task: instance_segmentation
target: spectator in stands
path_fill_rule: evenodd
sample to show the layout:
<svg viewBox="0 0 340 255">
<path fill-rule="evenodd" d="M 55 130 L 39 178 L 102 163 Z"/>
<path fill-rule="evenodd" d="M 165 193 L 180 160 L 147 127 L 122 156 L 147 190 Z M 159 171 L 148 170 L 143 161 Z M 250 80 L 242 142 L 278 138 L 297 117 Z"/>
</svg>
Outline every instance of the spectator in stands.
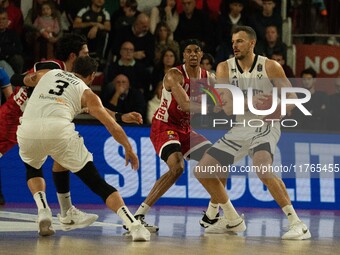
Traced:
<svg viewBox="0 0 340 255">
<path fill-rule="evenodd" d="M 285 60 L 287 56 L 287 47 L 285 43 L 283 43 L 281 39 L 279 34 L 278 29 L 275 25 L 270 25 L 265 28 L 265 40 L 260 42 L 256 44 L 255 49 L 255 53 L 266 56 L 266 57 L 271 58 L 273 53 L 278 51 L 283 52 Z"/>
<path fill-rule="evenodd" d="M 329 100 L 327 106 L 327 130 L 331 131 L 335 131 L 339 132 L 340 130 L 340 110 L 339 112 L 340 106 L 340 73 L 339 76 L 334 80 L 335 93 L 329 96 Z"/>
<path fill-rule="evenodd" d="M 154 96 L 148 101 L 147 106 L 146 118 L 147 124 L 151 124 L 152 120 L 154 114 L 158 108 L 160 104 L 161 100 L 163 85 L 163 81 L 159 81 L 156 87 L 154 94 Z"/>
<path fill-rule="evenodd" d="M 176 0 L 162 0 L 160 5 L 156 7 L 152 8 L 150 16 L 150 30 L 152 34 L 155 34 L 156 27 L 159 22 L 165 22 L 168 26 L 171 32 L 170 37 L 172 40 L 173 38 L 173 34 L 177 27 L 179 20 L 179 15 L 176 8 Z"/>
<path fill-rule="evenodd" d="M 218 44 L 224 44 L 228 43 L 231 47 L 230 41 L 231 43 L 231 32 L 234 26 L 243 25 L 247 25 L 247 20 L 243 13 L 245 2 L 245 0 L 225 0 L 221 2 L 221 8 L 220 6 L 221 11 L 219 16 L 218 19 Z"/>
<path fill-rule="evenodd" d="M 207 14 L 201 10 L 196 8 L 196 0 L 182 0 L 183 10 L 179 18 L 179 22 L 174 34 L 174 38 L 177 42 L 181 44 L 181 42 L 187 39 L 194 38 L 198 39 L 202 42 L 205 53 L 206 52 L 214 53 L 215 48 L 214 43 L 215 45 L 215 38 L 212 32 L 213 28 L 212 24 Z"/>
<path fill-rule="evenodd" d="M 152 72 L 152 80 L 151 85 L 152 83 L 152 88 L 149 90 L 147 99 L 149 100 L 152 96 L 153 95 L 155 90 L 158 83 L 158 82 L 163 81 L 164 76 L 169 69 L 178 65 L 179 65 L 180 61 L 176 54 L 176 52 L 171 48 L 170 48 L 163 50 L 163 51 L 161 55 L 161 60 L 155 67 Z"/>
<path fill-rule="evenodd" d="M 116 59 L 116 61 L 110 63 L 107 71 L 106 78 L 106 82 L 110 82 L 119 74 L 123 74 L 128 77 L 131 87 L 138 89 L 143 93 L 148 89 L 150 81 L 150 74 L 146 73 L 145 67 L 134 59 L 134 46 L 131 42 L 127 41 L 121 45 L 120 52 L 120 57 Z"/>
<path fill-rule="evenodd" d="M 22 55 L 22 46 L 20 38 L 18 34 L 13 30 L 8 28 L 9 23 L 8 20 L 8 15 L 5 9 L 0 8 L 0 60 L 7 62 L 13 69 L 15 73 L 22 73 L 23 69 L 24 61 Z"/>
<path fill-rule="evenodd" d="M 110 37 L 111 37 L 110 41 L 112 42 L 115 36 L 119 36 L 119 32 L 126 26 L 131 26 L 135 21 L 137 17 L 140 13 L 137 9 L 137 1 L 135 0 L 126 0 L 120 2 L 121 6 L 118 10 L 111 14 L 111 28 Z"/>
<path fill-rule="evenodd" d="M 114 40 L 113 46 L 112 50 L 113 54 L 117 56 L 119 54 L 119 50 L 123 42 L 128 41 L 132 42 L 135 48 L 134 55 L 135 60 L 141 63 L 151 72 L 153 64 L 154 56 L 154 46 L 155 44 L 153 35 L 149 31 L 150 27 L 150 23 L 149 18 L 145 13 L 140 13 L 137 17 L 135 21 L 132 26 L 127 26 L 122 29 L 119 35 Z"/>
<path fill-rule="evenodd" d="M 327 94 L 321 91 L 316 90 L 315 85 L 316 87 L 316 72 L 312 68 L 308 68 L 301 72 L 302 83 L 302 87 L 310 91 L 311 93 L 311 99 L 306 103 L 304 103 L 304 107 L 313 115 L 309 116 L 305 116 L 297 107 L 293 109 L 291 118 L 297 120 L 298 123 L 297 128 L 304 130 L 324 131 L 326 126 L 326 118 L 328 109 L 327 108 L 327 102 L 330 100 Z M 299 93 L 296 94 L 299 96 Z"/>
<path fill-rule="evenodd" d="M 271 59 L 272 59 L 276 61 L 281 64 L 282 67 L 285 73 L 287 78 L 295 78 L 295 77 L 294 73 L 291 67 L 286 64 L 286 60 L 283 52 L 281 51 L 274 51 L 271 57 Z M 294 84 L 291 79 L 291 82 L 294 87 Z"/>
<path fill-rule="evenodd" d="M 108 35 L 111 29 L 110 14 L 103 8 L 105 0 L 91 0 L 92 3 L 86 8 L 82 8 L 78 13 L 73 23 L 73 28 L 77 31 L 86 36 L 88 40 L 88 44 L 90 55 L 95 53 L 97 57 L 102 61 L 106 52 L 106 48 L 108 39 Z"/>
<path fill-rule="evenodd" d="M 127 113 L 133 111 L 139 112 L 145 119 L 146 104 L 142 94 L 139 90 L 131 87 L 129 81 L 128 77 L 122 74 L 118 74 L 114 79 L 114 80 L 103 89 L 101 98 L 104 106 L 109 109 L 116 112 L 123 113 Z"/>
<path fill-rule="evenodd" d="M 262 5 L 262 11 L 258 11 L 253 14 L 250 18 L 249 23 L 250 26 L 253 27 L 257 35 L 258 42 L 261 41 L 265 41 L 265 28 L 270 25 L 274 25 L 278 28 L 278 32 L 281 37 L 282 33 L 282 19 L 281 14 L 274 11 L 274 9 L 276 5 L 276 0 L 262 0 L 263 4 Z"/>
<path fill-rule="evenodd" d="M 35 47 L 35 53 L 36 61 L 38 61 L 42 58 L 50 59 L 54 58 L 54 46 L 56 42 L 60 39 L 62 35 L 61 26 L 60 14 L 56 9 L 54 4 L 50 1 L 45 1 L 47 2 L 42 3 L 41 8 L 39 11 L 38 15 L 33 24 L 35 28 L 39 31 L 38 35 L 40 35 L 36 38 Z"/>
<path fill-rule="evenodd" d="M 5 9 L 8 15 L 8 27 L 9 29 L 13 29 L 19 35 L 20 35 L 23 29 L 23 15 L 20 8 L 16 6 L 13 2 L 14 1 L 6 0 L 1 0 L 0 3 L 0 7 Z"/>
<path fill-rule="evenodd" d="M 180 48 L 179 43 L 170 38 L 171 34 L 171 31 L 166 22 L 161 21 L 161 22 L 157 24 L 155 32 L 155 54 L 154 65 L 158 64 L 161 59 L 161 55 L 164 50 L 168 48 L 172 48 L 176 54 L 176 56 L 179 60 Z"/>
<path fill-rule="evenodd" d="M 215 73 L 215 61 L 213 56 L 209 53 L 204 53 L 202 58 L 201 60 L 200 67 L 210 72 L 211 73 Z"/>
</svg>

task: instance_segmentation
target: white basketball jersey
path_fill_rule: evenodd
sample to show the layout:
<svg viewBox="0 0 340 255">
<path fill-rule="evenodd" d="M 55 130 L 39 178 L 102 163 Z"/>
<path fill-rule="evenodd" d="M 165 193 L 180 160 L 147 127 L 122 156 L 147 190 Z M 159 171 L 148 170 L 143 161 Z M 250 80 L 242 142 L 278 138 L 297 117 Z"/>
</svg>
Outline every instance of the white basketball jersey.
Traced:
<svg viewBox="0 0 340 255">
<path fill-rule="evenodd" d="M 248 88 L 253 88 L 253 94 L 252 96 L 260 93 L 271 94 L 273 86 L 269 79 L 265 69 L 265 63 L 267 58 L 262 56 L 256 55 L 254 61 L 253 65 L 249 71 L 243 71 L 239 65 L 235 58 L 232 58 L 227 60 L 229 71 L 229 80 L 230 84 L 239 87 L 245 95 L 245 101 L 248 93 Z M 239 116 L 241 115 L 236 116 L 236 120 L 240 121 L 259 118 L 253 114 L 246 110 L 244 116 Z"/>
<path fill-rule="evenodd" d="M 89 88 L 83 81 L 71 73 L 56 69 L 48 72 L 40 79 L 31 96 L 24 113 L 22 119 L 30 121 L 37 119 L 43 119 L 47 118 L 56 119 L 63 119 L 70 122 L 74 119 L 75 116 L 81 112 L 81 98 L 84 91 Z"/>
</svg>

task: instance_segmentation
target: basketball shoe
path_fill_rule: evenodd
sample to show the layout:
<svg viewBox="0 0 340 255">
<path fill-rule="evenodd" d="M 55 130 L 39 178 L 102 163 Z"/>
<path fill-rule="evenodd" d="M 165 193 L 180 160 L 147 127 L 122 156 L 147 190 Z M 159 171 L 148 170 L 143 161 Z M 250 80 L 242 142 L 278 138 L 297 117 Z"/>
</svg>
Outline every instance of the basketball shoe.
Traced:
<svg viewBox="0 0 340 255">
<path fill-rule="evenodd" d="M 241 216 L 234 220 L 230 221 L 228 220 L 224 217 L 219 217 L 219 212 L 214 219 L 209 219 L 206 214 L 205 212 L 200 222 L 200 224 L 204 229 L 205 227 L 205 233 L 212 234 L 219 234 L 231 232 L 236 233 L 240 232 L 244 232 L 246 230 L 246 226 L 244 220 L 244 215 L 242 214 Z"/>
<path fill-rule="evenodd" d="M 52 225 L 52 213 L 50 209 L 48 208 L 43 208 L 45 209 L 40 209 L 38 212 L 38 225 L 39 229 L 38 230 L 39 235 L 44 236 L 49 236 L 55 234 L 55 231 Z"/>
<path fill-rule="evenodd" d="M 72 206 L 66 213 L 66 217 L 63 217 L 59 214 L 57 215 L 59 222 L 60 220 L 61 228 L 64 231 L 69 231 L 75 229 L 83 228 L 88 226 L 95 222 L 98 218 L 98 215 L 94 214 L 90 214 L 83 212 L 76 208 L 76 207 Z"/>
<path fill-rule="evenodd" d="M 151 235 L 148 229 L 146 229 L 140 222 L 139 224 L 131 225 L 130 234 L 132 236 L 132 240 L 135 241 L 149 241 L 150 239 L 150 235 Z"/>
<path fill-rule="evenodd" d="M 311 234 L 308 228 L 302 221 L 298 221 L 297 223 L 292 224 L 289 226 L 289 230 L 282 236 L 282 239 L 287 240 L 303 240 L 311 238 Z"/>
</svg>

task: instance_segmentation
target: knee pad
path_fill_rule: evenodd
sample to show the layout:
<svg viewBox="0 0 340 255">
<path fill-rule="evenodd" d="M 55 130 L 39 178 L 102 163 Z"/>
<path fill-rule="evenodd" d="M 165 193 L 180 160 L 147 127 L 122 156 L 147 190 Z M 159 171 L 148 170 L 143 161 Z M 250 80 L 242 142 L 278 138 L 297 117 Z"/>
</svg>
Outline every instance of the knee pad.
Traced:
<svg viewBox="0 0 340 255">
<path fill-rule="evenodd" d="M 92 161 L 89 161 L 81 170 L 75 173 L 92 191 L 101 197 L 104 202 L 105 203 L 108 196 L 117 191 L 117 190 L 106 182 L 99 174 L 97 170 Z"/>
<path fill-rule="evenodd" d="M 32 178 L 39 177 L 43 178 L 43 175 L 42 168 L 38 169 L 34 168 L 28 164 L 26 163 L 24 163 L 24 164 L 26 168 L 26 181 L 27 181 Z"/>
</svg>

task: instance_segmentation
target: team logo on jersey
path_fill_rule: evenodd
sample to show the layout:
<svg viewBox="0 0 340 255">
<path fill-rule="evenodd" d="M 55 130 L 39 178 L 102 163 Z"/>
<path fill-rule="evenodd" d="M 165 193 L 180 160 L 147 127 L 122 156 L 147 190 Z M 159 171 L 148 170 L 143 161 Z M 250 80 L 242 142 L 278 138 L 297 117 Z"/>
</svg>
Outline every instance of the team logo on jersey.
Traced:
<svg viewBox="0 0 340 255">
<path fill-rule="evenodd" d="M 259 73 L 258 75 L 257 73 L 257 78 L 260 79 L 263 77 L 263 74 Z"/>
<path fill-rule="evenodd" d="M 231 70 L 232 72 L 236 72 L 236 68 L 232 68 Z"/>
<path fill-rule="evenodd" d="M 264 69 L 263 68 L 262 64 L 258 64 L 257 67 L 257 71 L 260 72 Z"/>
<path fill-rule="evenodd" d="M 175 137 L 174 133 L 175 135 L 175 132 L 171 130 L 170 130 L 168 131 L 167 132 L 169 140 L 170 139 L 174 139 Z"/>
</svg>

